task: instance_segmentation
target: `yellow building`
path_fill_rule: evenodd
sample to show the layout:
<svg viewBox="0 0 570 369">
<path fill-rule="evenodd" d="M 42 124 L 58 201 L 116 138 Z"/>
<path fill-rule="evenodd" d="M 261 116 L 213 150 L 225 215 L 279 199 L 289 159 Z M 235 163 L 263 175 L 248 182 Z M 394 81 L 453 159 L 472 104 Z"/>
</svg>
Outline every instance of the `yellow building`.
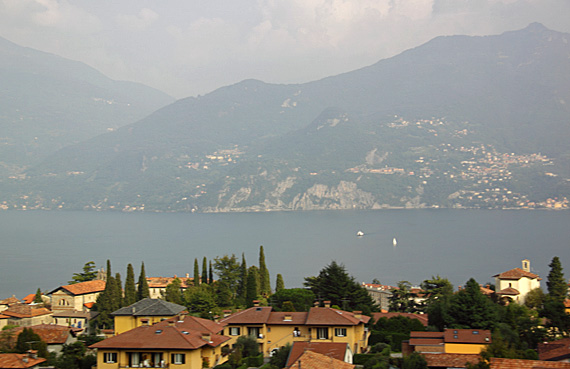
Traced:
<svg viewBox="0 0 570 369">
<path fill-rule="evenodd" d="M 120 309 L 112 313 L 114 317 L 115 335 L 120 334 L 135 328 L 145 325 L 151 325 L 176 316 L 186 310 L 184 306 L 172 303 L 159 299 L 145 298 L 129 306 Z"/>
<path fill-rule="evenodd" d="M 365 325 L 369 321 L 370 317 L 362 315 L 361 312 L 349 312 L 326 307 L 313 307 L 307 312 L 274 312 L 271 307 L 260 307 L 256 306 L 226 317 L 219 322 L 225 326 L 224 335 L 231 337 L 231 344 L 235 343 L 238 337 L 244 335 L 256 337 L 261 351 L 265 356 L 269 356 L 273 350 L 294 342 L 333 342 L 346 343 L 355 354 L 366 351 L 369 333 Z"/>
<path fill-rule="evenodd" d="M 437 332 L 415 331 L 410 332 L 410 341 L 402 341 L 402 352 L 406 355 L 410 354 L 414 352 L 440 354 L 478 354 L 491 343 L 491 332 L 488 330 L 472 329 L 445 329 L 444 332 Z"/>
<path fill-rule="evenodd" d="M 222 355 L 222 346 L 231 339 L 217 333 L 223 332 L 223 326 L 213 321 L 189 316 L 174 317 L 152 325 L 146 324 L 109 338 L 90 346 L 93 349 L 97 349 L 97 369 L 142 368 L 148 367 L 178 369 L 196 369 L 212 367 L 226 361 L 226 357 Z"/>
</svg>

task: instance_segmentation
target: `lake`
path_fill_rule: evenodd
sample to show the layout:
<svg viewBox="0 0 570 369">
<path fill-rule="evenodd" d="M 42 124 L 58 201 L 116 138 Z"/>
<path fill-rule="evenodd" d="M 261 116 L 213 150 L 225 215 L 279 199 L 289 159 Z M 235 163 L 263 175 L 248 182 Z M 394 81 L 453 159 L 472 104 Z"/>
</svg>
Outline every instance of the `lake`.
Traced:
<svg viewBox="0 0 570 369">
<path fill-rule="evenodd" d="M 301 287 L 304 277 L 317 275 L 322 268 L 334 260 L 345 265 L 347 270 L 356 280 L 369 282 L 376 277 L 381 283 L 393 285 L 404 279 L 416 285 L 435 274 L 446 277 L 457 287 L 473 277 L 480 283 L 492 282 L 495 274 L 520 266 L 522 259 L 530 259 L 532 271 L 543 277 L 543 289 L 552 256 L 559 256 L 564 268 L 570 265 L 570 211 L 506 210 L 434 210 L 333 211 L 208 214 L 182 213 L 149 213 L 9 211 L 0 212 L 1 251 L 0 258 L 0 300 L 15 295 L 20 298 L 37 290 L 50 291 L 68 282 L 74 273 L 81 272 L 83 264 L 91 259 L 101 268 L 110 258 L 113 273 L 120 272 L 124 282 L 128 262 L 133 264 L 137 278 L 143 260 L 148 276 L 193 275 L 194 259 L 198 257 L 200 268 L 205 255 L 209 260 L 227 254 L 235 254 L 240 260 L 243 251 L 248 265 L 258 264 L 259 246 L 263 244 L 273 286 L 277 272 L 282 274 L 287 287 Z M 358 229 L 366 234 L 362 237 L 355 236 Z M 393 238 L 397 238 L 397 246 L 393 247 Z"/>
</svg>

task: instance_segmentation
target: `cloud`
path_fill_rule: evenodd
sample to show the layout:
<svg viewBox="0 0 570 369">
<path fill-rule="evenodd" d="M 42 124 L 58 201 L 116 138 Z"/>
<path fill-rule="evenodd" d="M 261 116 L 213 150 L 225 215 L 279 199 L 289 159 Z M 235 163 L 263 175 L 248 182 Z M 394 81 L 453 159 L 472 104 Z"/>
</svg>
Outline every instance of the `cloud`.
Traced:
<svg viewBox="0 0 570 369">
<path fill-rule="evenodd" d="M 117 23 L 123 28 L 132 31 L 139 31 L 143 30 L 147 28 L 156 22 L 160 15 L 151 9 L 147 8 L 142 8 L 137 15 L 118 15 L 116 18 Z"/>
</svg>

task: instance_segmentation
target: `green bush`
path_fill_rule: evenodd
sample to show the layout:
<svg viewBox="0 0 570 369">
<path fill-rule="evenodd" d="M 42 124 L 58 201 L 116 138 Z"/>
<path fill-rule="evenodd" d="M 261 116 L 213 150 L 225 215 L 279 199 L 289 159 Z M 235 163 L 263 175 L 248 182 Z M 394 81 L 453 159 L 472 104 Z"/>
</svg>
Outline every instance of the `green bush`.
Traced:
<svg viewBox="0 0 570 369">
<path fill-rule="evenodd" d="M 358 365 L 363 365 L 369 360 L 375 357 L 377 355 L 375 354 L 354 354 L 353 357 L 353 364 Z"/>
<path fill-rule="evenodd" d="M 246 360 L 244 360 L 247 365 L 247 367 L 259 367 L 263 365 L 263 354 L 260 354 L 256 356 L 251 356 L 244 359 Z"/>
</svg>

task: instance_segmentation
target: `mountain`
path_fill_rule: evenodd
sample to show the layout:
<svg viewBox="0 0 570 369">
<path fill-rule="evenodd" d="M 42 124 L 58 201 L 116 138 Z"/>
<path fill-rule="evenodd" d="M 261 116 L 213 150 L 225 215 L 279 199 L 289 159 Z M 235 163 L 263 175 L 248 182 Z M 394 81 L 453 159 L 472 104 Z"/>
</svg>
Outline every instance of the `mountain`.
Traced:
<svg viewBox="0 0 570 369">
<path fill-rule="evenodd" d="M 0 149 L 0 173 L 7 171 L 18 172 L 24 167 L 36 164 L 47 156 L 68 145 L 74 144 L 141 119 L 157 109 L 173 102 L 173 98 L 155 89 L 136 83 L 111 80 L 91 67 L 81 63 L 29 48 L 22 47 L 0 37 L 0 125 L 2 133 Z"/>
<path fill-rule="evenodd" d="M 169 211 L 243 211 L 417 207 L 567 207 L 564 197 L 570 197 L 570 151 L 566 144 L 570 134 L 570 35 L 547 29 L 538 23 L 521 30 L 487 37 L 443 36 L 396 56 L 358 70 L 304 84 L 274 85 L 250 79 L 200 97 L 183 99 L 156 111 L 142 120 L 59 151 L 25 173 L 25 178 L 2 183 L 13 196 L 5 203 L 36 208 L 80 208 Z"/>
</svg>

